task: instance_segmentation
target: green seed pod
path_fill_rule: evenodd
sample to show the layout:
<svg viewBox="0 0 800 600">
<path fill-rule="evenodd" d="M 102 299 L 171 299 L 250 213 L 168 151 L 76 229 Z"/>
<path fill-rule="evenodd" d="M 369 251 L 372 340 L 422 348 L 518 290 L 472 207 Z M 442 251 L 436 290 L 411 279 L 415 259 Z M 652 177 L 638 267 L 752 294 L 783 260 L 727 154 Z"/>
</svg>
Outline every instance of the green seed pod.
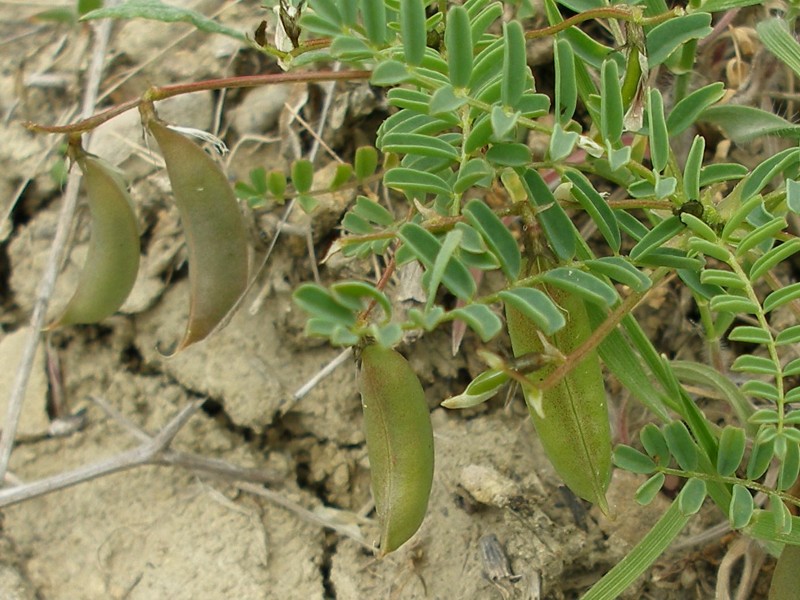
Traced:
<svg viewBox="0 0 800 600">
<path fill-rule="evenodd" d="M 558 474 L 575 494 L 598 505 L 604 513 L 608 512 L 605 492 L 610 481 L 612 452 L 610 429 L 604 384 L 598 355 L 593 350 L 555 386 L 543 392 L 541 399 L 535 398 L 536 384 L 542 381 L 555 369 L 556 365 L 547 366 L 530 375 L 533 386 L 524 392 L 535 427 L 547 456 Z M 591 332 L 585 306 L 579 297 L 551 286 L 547 291 L 553 301 L 567 313 L 567 325 L 550 337 L 549 342 L 564 354 L 568 354 L 584 342 Z M 508 329 L 515 356 L 545 351 L 535 323 L 508 305 L 506 311 Z M 540 415 L 535 408 L 539 402 L 544 414 Z"/>
<path fill-rule="evenodd" d="M 94 323 L 103 320 L 118 310 L 128 296 L 135 282 L 138 270 L 140 254 L 140 243 L 137 218 L 123 178 L 115 168 L 98 157 L 80 151 L 76 161 L 83 173 L 91 216 L 91 232 L 88 252 L 77 289 L 61 315 L 47 328 L 76 324 Z"/>
<path fill-rule="evenodd" d="M 375 344 L 365 348 L 361 353 L 360 387 L 364 417 L 364 426 L 372 479 L 371 486 L 381 527 L 381 555 L 385 555 L 397 549 L 417 531 L 425 516 L 432 483 L 434 463 L 433 435 L 429 412 L 421 384 L 405 358 L 395 351 Z"/>
<path fill-rule="evenodd" d="M 206 338 L 223 320 L 246 290 L 248 281 L 248 256 L 246 231 L 234 193 L 224 173 L 214 160 L 199 146 L 186 137 L 154 119 L 150 119 L 146 124 L 161 149 L 185 232 L 189 257 L 190 311 L 187 329 L 175 353 Z"/>
</svg>

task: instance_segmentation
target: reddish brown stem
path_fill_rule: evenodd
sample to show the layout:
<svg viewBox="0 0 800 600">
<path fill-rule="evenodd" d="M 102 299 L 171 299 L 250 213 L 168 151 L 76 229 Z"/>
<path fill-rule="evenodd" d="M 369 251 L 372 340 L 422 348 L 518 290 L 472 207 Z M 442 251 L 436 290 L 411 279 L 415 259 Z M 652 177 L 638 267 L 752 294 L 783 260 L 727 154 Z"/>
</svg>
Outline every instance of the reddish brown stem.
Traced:
<svg viewBox="0 0 800 600">
<path fill-rule="evenodd" d="M 682 14 L 684 9 L 676 8 L 655 16 L 644 18 L 640 10 L 623 7 L 604 7 L 584 11 L 554 25 L 526 32 L 526 39 L 537 39 L 554 35 L 573 26 L 586 21 L 607 18 L 636 22 L 642 25 L 653 26 Z"/>
<path fill-rule="evenodd" d="M 376 286 L 377 289 L 381 291 L 386 287 L 391 276 L 395 272 L 396 264 L 395 257 L 392 256 Z M 377 304 L 377 301 L 373 299 L 359 317 L 359 321 L 366 322 L 371 312 Z"/>
<path fill-rule="evenodd" d="M 650 293 L 659 286 L 654 285 L 644 293 L 631 293 L 585 341 L 565 358 L 566 359 L 537 386 L 540 390 L 545 391 L 555 386 L 571 371 L 580 364 L 587 354 L 593 350 L 617 327 L 624 317 L 632 311 Z"/>
<path fill-rule="evenodd" d="M 30 122 L 24 124 L 27 129 L 38 132 L 73 134 L 80 134 L 92 130 L 107 121 L 129 110 L 139 107 L 142 103 L 162 100 L 175 96 L 194 92 L 224 89 L 250 88 L 281 83 L 300 82 L 318 82 L 342 80 L 363 80 L 371 77 L 371 71 L 330 71 L 279 73 L 223 78 L 151 88 L 142 97 L 124 102 L 78 122 L 65 125 L 46 125 Z"/>
</svg>

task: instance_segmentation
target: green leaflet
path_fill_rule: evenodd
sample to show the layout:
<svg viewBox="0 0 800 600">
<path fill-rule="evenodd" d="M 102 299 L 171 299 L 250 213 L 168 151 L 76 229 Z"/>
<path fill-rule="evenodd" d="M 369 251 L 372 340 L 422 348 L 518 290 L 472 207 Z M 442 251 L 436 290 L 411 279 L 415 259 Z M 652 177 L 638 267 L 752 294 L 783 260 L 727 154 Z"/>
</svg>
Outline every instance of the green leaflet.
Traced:
<svg viewBox="0 0 800 600">
<path fill-rule="evenodd" d="M 479 231 L 487 244 L 499 261 L 502 269 L 510 282 L 514 282 L 518 278 L 521 267 L 521 257 L 517 242 L 508 229 L 503 223 L 486 204 L 478 200 L 472 200 L 462 210 L 472 226 Z"/>
<path fill-rule="evenodd" d="M 472 32 L 467 11 L 462 6 L 453 6 L 448 10 L 447 21 L 447 27 L 445 31 L 445 42 L 447 54 L 450 81 L 455 88 L 463 88 L 468 86 L 471 77 L 473 65 L 473 53 Z"/>
<path fill-rule="evenodd" d="M 426 38 L 425 9 L 422 0 L 400 0 L 400 27 L 404 53 L 406 61 L 409 65 L 416 66 L 421 65 L 426 49 Z"/>
<path fill-rule="evenodd" d="M 619 143 L 623 128 L 623 104 L 617 64 L 614 60 L 607 59 L 603 62 L 601 73 L 600 129 L 602 138 L 613 146 Z"/>
<path fill-rule="evenodd" d="M 676 50 L 687 41 L 704 37 L 711 32 L 711 14 L 698 12 L 668 20 L 652 28 L 648 33 L 646 38 L 647 52 L 650 69 L 662 63 Z"/>
<path fill-rule="evenodd" d="M 719 126 L 732 141 L 739 142 L 745 142 L 761 136 L 773 135 L 795 139 L 800 138 L 800 127 L 773 113 L 749 106 L 725 104 L 709 107 L 700 114 L 699 120 Z"/>
<path fill-rule="evenodd" d="M 563 39 L 555 39 L 554 58 L 556 81 L 555 109 L 558 115 L 558 124 L 565 125 L 571 120 L 576 108 L 578 95 L 575 71 L 575 58 L 570 43 Z"/>
<path fill-rule="evenodd" d="M 406 223 L 399 231 L 399 236 L 412 254 L 428 269 L 433 269 L 442 247 L 441 243 L 430 233 L 422 227 L 414 223 Z M 454 256 L 444 267 L 441 279 L 445 286 L 459 298 L 467 300 L 473 296 L 476 290 L 476 284 L 466 267 Z"/>
<path fill-rule="evenodd" d="M 503 29 L 504 48 L 501 85 L 501 99 L 504 106 L 512 109 L 516 107 L 526 87 L 528 70 L 524 34 L 521 23 L 515 20 L 504 24 Z"/>
</svg>

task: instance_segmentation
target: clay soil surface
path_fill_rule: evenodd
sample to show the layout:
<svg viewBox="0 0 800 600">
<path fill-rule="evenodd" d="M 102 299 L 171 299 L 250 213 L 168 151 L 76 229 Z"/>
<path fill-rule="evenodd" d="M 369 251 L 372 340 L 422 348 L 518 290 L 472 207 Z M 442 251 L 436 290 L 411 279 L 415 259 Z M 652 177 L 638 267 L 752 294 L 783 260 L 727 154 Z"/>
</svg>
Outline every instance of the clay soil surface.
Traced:
<svg viewBox="0 0 800 600">
<path fill-rule="evenodd" d="M 161 355 L 181 337 L 188 313 L 188 276 L 182 230 L 158 153 L 145 142 L 134 110 L 98 128 L 88 148 L 121 168 L 130 181 L 143 235 L 142 266 L 134 292 L 121 313 L 96 326 L 71 327 L 42 336 L 10 465 L 10 481 L 29 482 L 107 459 L 140 444 L 125 421 L 155 435 L 187 403 L 207 400 L 174 440 L 174 450 L 250 470 L 243 482 L 180 466 L 142 466 L 3 508 L 0 538 L 0 598 L 55 600 L 134 599 L 202 599 L 521 598 L 576 598 L 624 555 L 669 504 L 665 496 L 644 509 L 631 500 L 640 478 L 617 472 L 609 496 L 616 519 L 607 519 L 562 488 L 543 455 L 520 395 L 503 394 L 478 410 L 452 412 L 438 406 L 483 368 L 473 354 L 478 341 L 468 333 L 458 356 L 450 357 L 451 331 L 442 330 L 401 347 L 425 385 L 435 431 L 436 471 L 428 516 L 413 541 L 381 561 L 372 550 L 377 539 L 353 359 L 349 358 L 302 397 L 296 392 L 341 352 L 303 336 L 304 316 L 290 300 L 292 289 L 314 278 L 313 268 L 338 234 L 337 223 L 354 198 L 353 190 L 326 196 L 311 218 L 296 210 L 241 309 L 222 332 L 170 360 Z M 63 200 L 61 137 L 27 133 L 20 122 L 62 123 L 76 118 L 93 52 L 91 27 L 33 19 L 48 3 L 0 2 L 0 217 L 15 203 L 10 219 L 0 223 L 0 416 L 4 414 Z M 293 159 L 312 156 L 320 182 L 331 175 L 338 157 L 351 161 L 356 146 L 371 143 L 388 109 L 380 91 L 356 83 L 287 85 L 249 91 L 185 95 L 157 106 L 162 117 L 173 123 L 219 133 L 232 149 L 224 160 L 231 179 L 246 179 L 251 168 L 287 169 Z M 277 65 L 229 38 L 193 33 L 188 25 L 136 21 L 115 23 L 105 55 L 98 109 L 141 95 L 150 85 L 278 71 Z M 628 594 L 629 598 L 712 598 L 717 564 L 730 540 L 715 539 L 665 555 Z M 80 203 L 50 308 L 53 316 L 71 295 L 88 246 L 87 213 Z M 274 20 L 258 3 L 173 0 L 251 34 L 263 19 Z M 261 262 L 285 208 L 269 207 L 248 213 L 254 264 Z M 318 268 L 322 283 L 345 277 L 375 278 L 374 265 L 334 258 Z M 494 539 L 508 561 L 505 576 L 489 569 L 482 547 Z M 624 421 L 626 397 L 609 381 L 615 423 Z M 52 423 L 77 417 L 81 425 L 67 435 L 52 435 Z M 692 525 L 698 531 L 722 520 L 712 512 Z M 662 315 L 685 309 L 674 300 L 667 300 Z M 679 348 L 691 334 L 672 340 Z M 321 132 L 319 146 L 308 129 Z"/>
</svg>

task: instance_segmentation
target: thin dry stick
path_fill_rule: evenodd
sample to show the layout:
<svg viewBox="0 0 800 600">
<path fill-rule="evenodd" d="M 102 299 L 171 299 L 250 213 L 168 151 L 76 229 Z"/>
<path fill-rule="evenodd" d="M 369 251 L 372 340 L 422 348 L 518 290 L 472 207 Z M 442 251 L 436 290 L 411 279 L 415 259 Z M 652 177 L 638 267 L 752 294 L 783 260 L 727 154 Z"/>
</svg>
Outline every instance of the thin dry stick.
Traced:
<svg viewBox="0 0 800 600">
<path fill-rule="evenodd" d="M 764 552 L 751 538 L 740 537 L 735 540 L 726 553 L 719 566 L 716 585 L 716 597 L 737 600 L 744 600 L 751 597 L 751 592 L 760 568 Z M 732 593 L 732 580 L 738 575 L 738 586 L 735 587 L 736 593 Z M 736 567 L 741 560 L 744 564 L 739 567 Z M 741 572 L 734 574 L 734 570 Z"/>
<path fill-rule="evenodd" d="M 300 518 L 306 521 L 322 527 L 330 529 L 353 540 L 369 550 L 374 552 L 376 549 L 364 540 L 359 531 L 351 526 L 344 525 L 331 519 L 327 519 L 291 501 L 279 494 L 267 488 L 247 483 L 240 483 L 235 486 L 241 490 L 264 498 L 277 505 L 291 512 Z"/>
<path fill-rule="evenodd" d="M 310 379 L 294 392 L 292 396 L 293 401 L 298 401 L 303 398 L 323 379 L 329 375 L 334 371 L 352 355 L 352 347 L 348 347 L 321 369 Z"/>
<path fill-rule="evenodd" d="M 31 331 L 23 350 L 20 364 L 11 393 L 0 441 L 0 482 L 4 481 L 19 421 L 27 385 L 32 369 L 41 331 L 43 327 L 49 301 L 53 291 L 58 270 L 65 248 L 78 197 L 80 174 L 73 170 L 68 181 L 56 232 L 46 266 L 38 288 L 33 313 L 31 317 Z M 95 36 L 91 62 L 82 109 L 82 115 L 87 118 L 93 113 L 102 76 L 104 59 L 111 30 L 111 21 L 105 21 L 95 27 Z"/>
<path fill-rule="evenodd" d="M 99 398 L 92 398 L 96 403 L 134 437 L 140 440 L 141 444 L 135 448 L 118 454 L 102 461 L 36 481 L 17 485 L 0 491 L 0 508 L 21 502 L 114 473 L 146 465 L 177 466 L 191 471 L 229 480 L 267 484 L 276 482 L 281 478 L 270 470 L 240 467 L 221 460 L 209 458 L 189 452 L 174 450 L 169 447 L 175 436 L 205 401 L 199 400 L 182 408 L 157 436 L 151 436 Z"/>
<path fill-rule="evenodd" d="M 240 467 L 218 459 L 214 459 L 193 453 L 166 448 L 150 460 L 149 464 L 176 466 L 189 470 L 202 472 L 206 474 L 231 480 L 248 481 L 263 483 L 274 483 L 282 479 L 279 475 L 271 471 L 264 469 Z M 91 399 L 109 416 L 124 428 L 144 445 L 151 443 L 153 437 L 101 398 L 93 395 Z"/>
<path fill-rule="evenodd" d="M 168 447 L 178 432 L 197 410 L 205 400 L 199 400 L 181 409 L 159 434 L 136 448 L 122 453 L 105 460 L 33 482 L 0 490 L 0 508 L 8 506 L 97 478 L 145 464 L 156 463 L 162 459 L 161 455 Z"/>
<path fill-rule="evenodd" d="M 707 529 L 696 534 L 676 542 L 670 545 L 670 551 L 678 553 L 694 547 L 718 542 L 722 536 L 728 533 L 731 529 L 730 522 L 726 520 L 712 526 Z"/>
</svg>

